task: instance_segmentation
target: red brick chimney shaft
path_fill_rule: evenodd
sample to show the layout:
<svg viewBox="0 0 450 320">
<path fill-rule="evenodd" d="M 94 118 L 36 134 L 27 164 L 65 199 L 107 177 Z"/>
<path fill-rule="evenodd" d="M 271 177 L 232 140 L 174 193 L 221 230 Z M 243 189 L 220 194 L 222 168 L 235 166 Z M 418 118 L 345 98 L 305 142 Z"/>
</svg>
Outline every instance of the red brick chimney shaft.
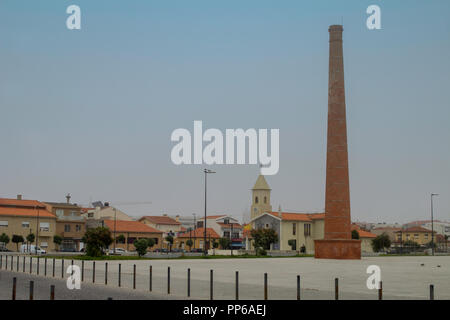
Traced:
<svg viewBox="0 0 450 320">
<path fill-rule="evenodd" d="M 343 27 L 340 25 L 333 25 L 329 27 L 329 78 L 328 101 L 328 117 L 327 150 L 326 185 L 325 202 L 325 239 L 351 239 L 350 199 L 349 182 L 347 140 L 346 117 L 345 92 L 344 83 L 343 52 L 342 37 Z"/>
</svg>

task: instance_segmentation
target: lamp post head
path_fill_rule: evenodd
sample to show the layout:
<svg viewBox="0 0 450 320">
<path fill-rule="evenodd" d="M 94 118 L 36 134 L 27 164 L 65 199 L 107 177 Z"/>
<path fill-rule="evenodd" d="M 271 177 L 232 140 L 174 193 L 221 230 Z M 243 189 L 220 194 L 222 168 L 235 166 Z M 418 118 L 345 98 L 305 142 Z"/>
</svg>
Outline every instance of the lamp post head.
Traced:
<svg viewBox="0 0 450 320">
<path fill-rule="evenodd" d="M 434 196 L 439 196 L 439 194 L 435 193 L 431 193 L 432 198 Z"/>
<path fill-rule="evenodd" d="M 204 169 L 204 173 L 208 173 L 206 174 L 211 173 L 216 173 L 216 172 L 209 169 Z"/>
</svg>

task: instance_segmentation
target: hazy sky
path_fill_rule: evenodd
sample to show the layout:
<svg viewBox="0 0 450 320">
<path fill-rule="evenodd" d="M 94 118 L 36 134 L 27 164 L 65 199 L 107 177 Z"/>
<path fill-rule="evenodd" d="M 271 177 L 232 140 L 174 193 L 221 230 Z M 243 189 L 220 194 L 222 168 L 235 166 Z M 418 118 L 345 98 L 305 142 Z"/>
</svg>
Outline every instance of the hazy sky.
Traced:
<svg viewBox="0 0 450 320">
<path fill-rule="evenodd" d="M 158 1 L 38 1 L 0 0 L 0 130 L 1 141 L 0 168 L 0 197 L 13 197 L 21 193 L 25 198 L 46 201 L 65 201 L 65 195 L 71 192 L 73 202 L 87 205 L 91 199 L 113 203 L 152 201 L 151 205 L 117 206 L 130 214 L 203 214 L 203 165 L 175 166 L 170 159 L 172 131 L 177 128 L 193 129 L 193 120 L 202 120 L 204 128 L 270 128 L 280 128 L 280 169 L 277 175 L 266 177 L 272 189 L 272 204 L 275 210 L 320 211 L 324 209 L 328 63 L 328 25 L 344 23 L 344 62 L 345 66 L 352 220 L 402 222 L 430 217 L 430 192 L 441 193 L 435 200 L 435 218 L 450 220 L 450 1 L 381 1 L 377 0 L 327 1 L 198 0 Z M 258 165 L 212 166 L 217 173 L 208 177 L 208 207 L 210 213 L 229 213 L 238 217 L 250 207 L 250 190 L 258 175 Z M 366 8 L 371 4 L 380 4 L 382 12 L 382 30 L 369 31 L 366 27 Z M 82 30 L 67 30 L 66 9 L 69 4 L 78 4 L 82 11 Z"/>
</svg>

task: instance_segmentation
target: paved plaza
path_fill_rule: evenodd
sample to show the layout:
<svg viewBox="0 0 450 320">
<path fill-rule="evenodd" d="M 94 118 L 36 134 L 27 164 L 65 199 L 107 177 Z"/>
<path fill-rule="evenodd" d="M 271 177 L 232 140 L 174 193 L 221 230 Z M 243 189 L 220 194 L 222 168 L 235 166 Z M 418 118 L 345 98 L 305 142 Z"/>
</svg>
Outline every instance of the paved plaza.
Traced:
<svg viewBox="0 0 450 320">
<path fill-rule="evenodd" d="M 239 299 L 264 299 L 264 273 L 268 274 L 268 299 L 296 299 L 297 289 L 297 275 L 301 275 L 301 299 L 334 299 L 334 279 L 339 277 L 339 299 L 378 299 L 377 290 L 369 290 L 365 284 L 369 275 L 365 271 L 370 264 L 380 266 L 383 285 L 383 299 L 429 299 L 429 285 L 434 284 L 435 299 L 450 299 L 450 256 L 403 256 L 401 257 L 364 257 L 360 260 L 329 260 L 309 258 L 283 258 L 201 259 L 108 261 L 108 278 L 107 289 L 124 290 L 123 299 L 133 299 L 133 294 L 148 295 L 149 299 L 165 298 L 182 299 L 187 297 L 187 268 L 191 269 L 191 297 L 198 299 L 210 299 L 210 270 L 213 270 L 213 299 L 235 299 L 235 272 L 239 270 Z M 92 288 L 105 288 L 105 261 L 95 261 L 95 281 L 93 285 L 93 261 L 84 261 L 84 279 L 76 299 L 104 299 L 103 295 L 91 295 Z M 62 259 L 55 259 L 55 280 L 67 278 L 68 274 L 61 272 Z M 8 274 L 17 273 L 17 257 L 15 257 L 11 268 L 11 255 L 7 265 Z M 53 278 L 53 259 L 47 259 L 47 278 Z M 45 263 L 42 257 L 39 263 L 39 277 L 44 278 Z M 133 289 L 133 265 L 136 265 L 136 289 Z M 119 264 L 121 265 L 121 288 L 117 288 Z M 33 258 L 32 274 L 36 275 L 37 271 L 36 258 Z M 19 273 L 23 273 L 23 257 L 19 257 Z M 29 257 L 25 258 L 25 273 L 29 273 Z M 149 292 L 150 281 L 149 272 L 152 265 L 152 293 Z M 168 267 L 170 267 L 170 295 L 167 294 L 168 284 Z M 71 264 L 71 260 L 64 260 L 65 269 Z M 74 264 L 81 267 L 81 260 L 74 260 Z M 5 257 L 3 257 L 2 270 L 5 270 Z M 68 290 L 63 286 L 57 290 Z"/>
</svg>

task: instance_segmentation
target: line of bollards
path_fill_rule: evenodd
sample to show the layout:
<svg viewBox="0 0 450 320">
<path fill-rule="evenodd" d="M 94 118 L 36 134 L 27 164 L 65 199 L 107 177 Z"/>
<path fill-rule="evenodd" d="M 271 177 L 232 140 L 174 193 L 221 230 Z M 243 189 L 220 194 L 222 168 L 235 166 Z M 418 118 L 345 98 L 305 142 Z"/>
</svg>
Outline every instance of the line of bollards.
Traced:
<svg viewBox="0 0 450 320">
<path fill-rule="evenodd" d="M 214 273 L 213 269 L 210 269 L 210 300 L 213 300 L 214 296 Z M 296 293 L 296 299 L 301 301 L 301 276 L 297 274 L 296 279 L 297 288 Z M 191 297 L 191 268 L 187 268 L 187 297 Z M 239 301 L 239 271 L 235 271 L 235 299 Z M 167 294 L 171 294 L 171 267 L 167 267 Z M 264 300 L 268 300 L 268 274 L 264 272 Z M 0 255 L 0 269 L 4 266 L 5 270 L 9 268 L 8 261 L 8 255 L 5 255 L 5 259 L 3 259 L 3 255 Z M 152 292 L 153 271 L 151 264 L 149 267 L 149 291 Z M 17 278 L 13 277 L 12 299 L 16 300 Z M 380 280 L 377 292 L 378 294 L 378 300 L 383 300 L 383 284 Z M 339 279 L 335 277 L 335 300 L 339 300 Z M 429 284 L 429 299 L 433 301 L 435 297 L 434 290 L 434 284 Z M 104 279 L 105 285 L 108 285 L 108 262 L 105 262 L 105 270 Z M 136 289 L 136 263 L 133 266 L 133 289 Z M 36 274 L 39 275 L 40 271 L 40 257 L 36 257 Z M 121 265 L 119 262 L 118 267 L 118 286 L 121 287 Z M 30 300 L 33 300 L 34 282 L 30 280 Z M 81 281 L 84 281 L 84 260 L 81 261 Z M 31 275 L 33 271 L 33 257 L 29 256 L 30 262 L 29 271 Z M 44 257 L 44 275 L 47 276 L 47 257 Z M 64 278 L 64 259 L 61 259 L 61 277 Z M 11 255 L 10 260 L 11 264 L 10 267 L 11 271 L 14 271 L 14 256 Z M 20 255 L 16 255 L 16 271 L 19 272 L 19 263 Z M 93 261 L 93 265 L 92 282 L 95 283 L 95 261 Z M 52 269 L 52 276 L 55 277 L 55 258 L 53 258 Z M 26 264 L 26 257 L 23 255 L 23 260 L 22 271 L 25 272 Z M 51 300 L 54 300 L 54 287 L 52 284 L 51 289 Z M 72 258 L 71 264 L 73 267 L 74 261 Z"/>
</svg>

